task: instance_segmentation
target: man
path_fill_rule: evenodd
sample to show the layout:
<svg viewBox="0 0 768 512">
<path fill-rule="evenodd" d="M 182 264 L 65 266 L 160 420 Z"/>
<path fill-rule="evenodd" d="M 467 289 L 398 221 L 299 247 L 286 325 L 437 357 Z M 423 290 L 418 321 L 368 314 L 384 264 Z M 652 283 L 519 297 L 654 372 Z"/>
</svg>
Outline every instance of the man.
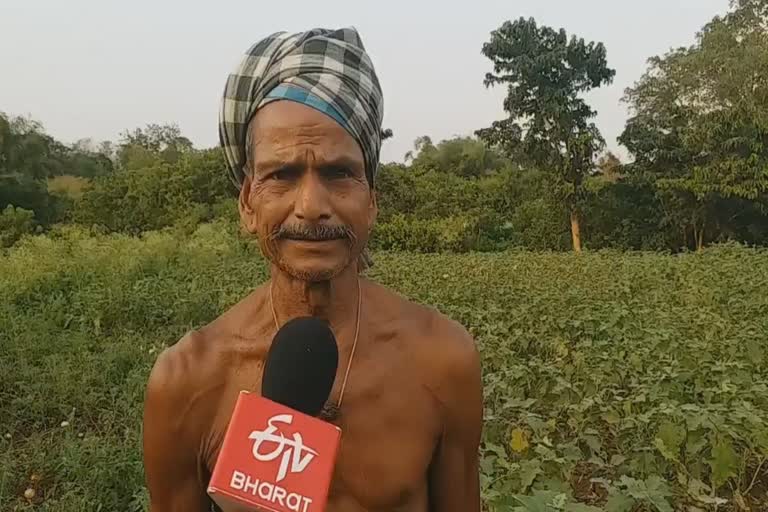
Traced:
<svg viewBox="0 0 768 512">
<path fill-rule="evenodd" d="M 327 504 L 327 511 L 479 512 L 478 452 L 482 419 L 482 390 L 478 352 L 466 330 L 431 308 L 416 304 L 360 276 L 367 261 L 365 248 L 378 211 L 374 189 L 381 140 L 382 98 L 376 74 L 356 31 L 318 29 L 298 34 L 277 33 L 253 45 L 227 83 L 221 108 L 220 135 L 232 178 L 240 188 L 239 209 L 243 228 L 258 238 L 262 252 L 271 263 L 271 279 L 211 323 L 188 334 L 158 357 L 147 386 L 144 422 L 144 458 L 152 512 L 204 512 L 213 507 L 205 491 L 238 393 L 242 390 L 259 391 L 264 360 L 276 330 L 292 317 L 312 315 L 327 319 L 339 344 L 339 371 L 324 419 L 341 426 L 343 437 Z"/>
</svg>

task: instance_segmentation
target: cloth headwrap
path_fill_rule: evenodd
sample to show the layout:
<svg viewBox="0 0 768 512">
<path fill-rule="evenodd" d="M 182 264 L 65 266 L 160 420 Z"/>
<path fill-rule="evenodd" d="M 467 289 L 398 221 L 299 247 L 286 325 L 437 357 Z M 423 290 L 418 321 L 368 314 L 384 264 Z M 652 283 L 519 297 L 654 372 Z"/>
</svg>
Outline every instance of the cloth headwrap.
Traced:
<svg viewBox="0 0 768 512">
<path fill-rule="evenodd" d="M 231 180 L 240 189 L 245 173 L 248 124 L 257 110 L 267 103 L 281 99 L 297 101 L 312 107 L 330 116 L 349 132 L 359 144 L 364 155 L 366 176 L 370 186 L 374 186 L 381 146 L 381 126 L 383 118 L 383 96 L 374 68 L 357 31 L 351 27 L 336 30 L 317 28 L 305 32 L 295 33 L 277 32 L 254 44 L 247 52 L 237 67 L 228 77 L 221 104 L 219 123 L 219 134 Z"/>
</svg>

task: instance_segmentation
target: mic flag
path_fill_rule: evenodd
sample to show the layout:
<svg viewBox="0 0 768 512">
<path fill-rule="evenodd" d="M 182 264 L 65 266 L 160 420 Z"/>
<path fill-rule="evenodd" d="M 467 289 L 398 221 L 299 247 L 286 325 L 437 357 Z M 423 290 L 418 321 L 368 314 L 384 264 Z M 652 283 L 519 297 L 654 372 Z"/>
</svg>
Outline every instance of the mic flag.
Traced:
<svg viewBox="0 0 768 512">
<path fill-rule="evenodd" d="M 239 396 L 208 489 L 209 494 L 223 510 L 236 506 L 240 510 L 262 510 L 272 512 L 320 512 L 324 509 L 339 445 L 341 432 L 338 427 L 243 390 Z"/>
<path fill-rule="evenodd" d="M 224 510 L 284 512 L 321 512 L 325 507 L 341 436 L 340 428 L 315 417 L 327 399 L 334 381 L 338 362 L 338 349 L 332 332 L 325 322 L 314 318 L 298 318 L 286 323 L 276 334 L 267 356 L 262 383 L 262 396 L 246 391 L 240 391 L 208 488 L 208 494 Z"/>
</svg>

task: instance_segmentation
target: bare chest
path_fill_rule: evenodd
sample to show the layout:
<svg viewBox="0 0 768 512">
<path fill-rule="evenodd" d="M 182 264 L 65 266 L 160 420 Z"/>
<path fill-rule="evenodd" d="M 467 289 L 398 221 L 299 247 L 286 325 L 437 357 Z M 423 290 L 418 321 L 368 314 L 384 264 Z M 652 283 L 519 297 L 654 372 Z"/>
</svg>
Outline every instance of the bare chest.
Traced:
<svg viewBox="0 0 768 512">
<path fill-rule="evenodd" d="M 402 380 L 397 383 L 381 384 L 377 387 L 372 387 L 359 394 L 351 394 L 342 406 L 342 413 L 338 423 L 342 430 L 342 442 L 330 496 L 332 505 L 335 499 L 342 502 L 349 498 L 355 499 L 361 510 L 427 510 L 406 506 L 415 503 L 423 503 L 426 508 L 427 473 L 440 432 L 439 416 L 430 394 L 416 382 Z"/>
<path fill-rule="evenodd" d="M 344 512 L 377 510 L 388 511 L 427 511 L 427 473 L 441 430 L 439 411 L 431 394 L 415 370 L 403 361 L 369 358 L 359 361 L 351 372 L 338 417 L 334 421 L 342 430 L 341 443 L 330 491 L 327 511 L 332 512 Z M 209 471 L 213 469 L 237 394 L 242 389 L 259 390 L 258 378 L 245 380 L 234 378 L 220 401 L 221 408 L 212 427 L 206 464 Z M 338 398 L 338 389 L 333 389 L 332 398 Z"/>
</svg>

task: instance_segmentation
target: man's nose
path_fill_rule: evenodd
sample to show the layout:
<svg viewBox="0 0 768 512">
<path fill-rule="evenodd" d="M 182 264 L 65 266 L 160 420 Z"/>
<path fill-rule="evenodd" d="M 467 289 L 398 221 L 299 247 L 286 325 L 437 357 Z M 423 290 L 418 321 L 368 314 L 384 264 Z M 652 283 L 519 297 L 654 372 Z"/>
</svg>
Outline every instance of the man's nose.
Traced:
<svg viewBox="0 0 768 512">
<path fill-rule="evenodd" d="M 294 213 L 296 217 L 304 221 L 313 222 L 330 219 L 331 215 L 331 208 L 329 191 L 316 172 L 309 170 L 303 174 L 299 182 L 294 209 Z"/>
</svg>

